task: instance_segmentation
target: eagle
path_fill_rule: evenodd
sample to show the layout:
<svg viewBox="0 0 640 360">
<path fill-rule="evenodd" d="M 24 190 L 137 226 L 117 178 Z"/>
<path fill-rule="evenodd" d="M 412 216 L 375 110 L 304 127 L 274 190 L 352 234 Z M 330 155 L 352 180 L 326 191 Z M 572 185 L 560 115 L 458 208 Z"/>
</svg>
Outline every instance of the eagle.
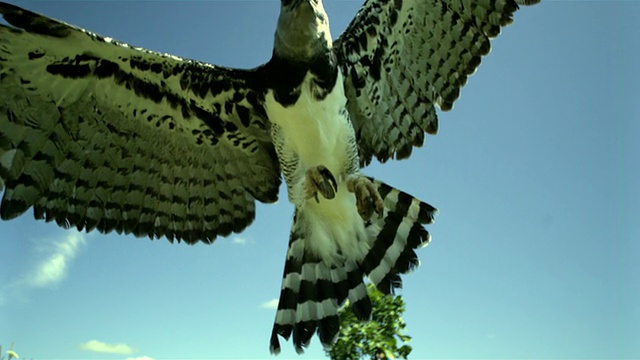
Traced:
<svg viewBox="0 0 640 360">
<path fill-rule="evenodd" d="M 123 233 L 189 243 L 213 243 L 216 237 L 241 232 L 255 219 L 255 202 L 274 203 L 283 177 L 294 212 L 278 307 L 270 340 L 270 352 L 280 353 L 279 337 L 291 340 L 300 354 L 316 333 L 324 347 L 330 348 L 339 333 L 338 310 L 347 303 L 360 321 L 370 320 L 372 307 L 364 281 L 389 295 L 402 285 L 400 276 L 420 265 L 415 250 L 428 244 L 431 238 L 424 226 L 433 222 L 436 208 L 360 171 L 375 158 L 380 162 L 410 157 L 413 148 L 423 145 L 424 135 L 438 132 L 437 108 L 450 111 L 464 84 L 490 49 L 490 40 L 512 21 L 518 6 L 538 2 L 531 0 L 367 0 L 344 32 L 334 40 L 322 0 L 282 0 L 271 60 L 253 69 L 227 68 L 136 47 L 0 1 L 0 11 L 7 24 L 0 24 L 0 191 L 4 191 L 0 206 L 1 219 L 13 219 L 32 207 L 35 218 L 80 230 Z"/>
</svg>

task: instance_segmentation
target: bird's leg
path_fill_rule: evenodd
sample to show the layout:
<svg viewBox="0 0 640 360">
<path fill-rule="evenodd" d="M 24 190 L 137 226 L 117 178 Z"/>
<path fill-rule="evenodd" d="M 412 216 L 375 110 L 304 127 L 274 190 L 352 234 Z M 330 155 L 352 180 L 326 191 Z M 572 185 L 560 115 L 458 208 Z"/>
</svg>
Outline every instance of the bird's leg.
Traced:
<svg viewBox="0 0 640 360">
<path fill-rule="evenodd" d="M 348 191 L 354 193 L 356 197 L 356 203 L 358 212 L 363 220 L 369 220 L 373 214 L 374 210 L 381 217 L 383 214 L 383 201 L 377 189 L 371 180 L 364 176 L 356 174 L 348 176 L 346 183 Z"/>
<path fill-rule="evenodd" d="M 315 198 L 316 202 L 319 202 L 318 195 L 319 191 L 325 199 L 333 199 L 337 190 L 337 182 L 331 171 L 324 166 L 320 165 L 310 168 L 306 173 L 306 199 Z"/>
</svg>

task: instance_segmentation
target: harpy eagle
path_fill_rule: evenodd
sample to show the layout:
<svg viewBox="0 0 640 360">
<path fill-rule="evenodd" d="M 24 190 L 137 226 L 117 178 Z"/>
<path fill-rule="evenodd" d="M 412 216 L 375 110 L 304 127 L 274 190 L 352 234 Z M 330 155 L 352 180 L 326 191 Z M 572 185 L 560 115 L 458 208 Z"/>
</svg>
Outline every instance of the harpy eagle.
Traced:
<svg viewBox="0 0 640 360">
<path fill-rule="evenodd" d="M 212 243 L 217 236 L 243 231 L 255 217 L 255 201 L 275 202 L 283 175 L 295 209 L 278 308 L 270 342 L 271 353 L 280 352 L 279 336 L 292 341 L 300 353 L 316 332 L 323 346 L 330 347 L 339 332 L 338 309 L 347 301 L 360 320 L 370 319 L 371 304 L 363 281 L 365 277 L 387 295 L 402 285 L 400 276 L 420 264 L 414 251 L 431 240 L 423 226 L 432 222 L 436 209 L 408 194 L 360 173 L 360 169 L 373 160 L 404 159 L 424 141 L 424 133 L 437 133 L 436 105 L 443 110 L 450 110 L 464 84 L 490 50 L 490 39 L 511 22 L 518 5 L 536 2 L 523 0 L 367 0 L 343 34 L 333 41 L 322 0 L 282 0 L 271 60 L 252 70 L 225 68 L 131 46 L 3 2 L 0 11 L 9 26 L 0 24 L 0 190 L 5 189 L 0 208 L 1 219 L 13 219 L 32 207 L 36 218 L 81 230 L 125 233 L 179 241 Z"/>
</svg>

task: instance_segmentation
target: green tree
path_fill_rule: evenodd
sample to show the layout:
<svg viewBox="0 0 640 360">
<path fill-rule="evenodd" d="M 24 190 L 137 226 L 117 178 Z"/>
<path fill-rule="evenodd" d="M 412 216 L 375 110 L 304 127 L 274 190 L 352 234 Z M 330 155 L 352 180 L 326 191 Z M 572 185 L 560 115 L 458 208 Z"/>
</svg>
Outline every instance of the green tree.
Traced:
<svg viewBox="0 0 640 360">
<path fill-rule="evenodd" d="M 372 284 L 368 284 L 368 291 L 372 304 L 372 320 L 368 322 L 359 322 L 348 305 L 339 311 L 340 323 L 340 333 L 337 341 L 327 355 L 333 360 L 363 360 L 392 359 L 396 358 L 406 359 L 412 349 L 407 343 L 411 337 L 402 333 L 406 325 L 402 317 L 405 308 L 405 304 L 400 295 L 385 295 L 375 288 Z"/>
</svg>

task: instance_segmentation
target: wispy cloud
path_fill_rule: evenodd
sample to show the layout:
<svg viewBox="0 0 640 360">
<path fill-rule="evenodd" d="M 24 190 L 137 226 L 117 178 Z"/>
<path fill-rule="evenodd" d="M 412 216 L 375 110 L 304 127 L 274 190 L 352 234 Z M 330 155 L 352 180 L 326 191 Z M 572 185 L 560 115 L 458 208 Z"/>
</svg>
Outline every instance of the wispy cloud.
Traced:
<svg viewBox="0 0 640 360">
<path fill-rule="evenodd" d="M 134 353 L 134 349 L 128 345 L 123 343 L 114 344 L 110 344 L 106 343 L 96 340 L 91 340 L 87 342 L 80 344 L 80 349 L 87 351 L 102 353 L 119 354 L 124 354 L 126 355 Z"/>
<path fill-rule="evenodd" d="M 263 303 L 261 305 L 262 308 L 273 309 L 277 309 L 279 301 L 277 298 L 275 298 L 271 300 Z"/>
<path fill-rule="evenodd" d="M 71 262 L 75 259 L 80 251 L 86 243 L 85 238 L 86 234 L 70 230 L 64 232 L 64 235 L 59 238 L 47 239 L 31 239 L 32 247 L 34 250 L 34 261 L 28 266 L 26 271 L 16 276 L 12 279 L 4 284 L 0 285 L 0 307 L 16 298 L 20 298 L 25 295 L 25 291 L 36 288 L 40 288 L 52 286 L 58 284 L 65 278 L 68 273 Z"/>
<path fill-rule="evenodd" d="M 26 284 L 32 287 L 44 287 L 57 284 L 66 277 L 70 263 L 76 256 L 81 247 L 85 244 L 85 240 L 83 234 L 78 232 L 71 232 L 65 238 L 60 241 L 55 242 L 50 246 L 41 249 L 41 252 L 48 253 L 46 257 L 38 263 L 32 271 L 28 273 L 25 279 Z"/>
<path fill-rule="evenodd" d="M 127 360 L 155 360 L 155 359 L 151 357 L 144 355 L 146 356 L 138 357 L 131 357 L 124 359 Z"/>
<path fill-rule="evenodd" d="M 242 245 L 246 245 L 247 243 L 247 239 L 245 238 L 236 236 L 232 239 L 232 243 L 235 244 Z"/>
</svg>

